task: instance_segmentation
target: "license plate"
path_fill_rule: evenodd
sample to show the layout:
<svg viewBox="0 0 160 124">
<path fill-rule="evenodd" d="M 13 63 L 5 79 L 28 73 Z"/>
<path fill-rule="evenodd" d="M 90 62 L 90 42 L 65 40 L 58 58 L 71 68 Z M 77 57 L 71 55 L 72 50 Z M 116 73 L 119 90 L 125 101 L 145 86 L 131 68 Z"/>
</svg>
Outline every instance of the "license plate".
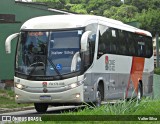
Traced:
<svg viewBox="0 0 160 124">
<path fill-rule="evenodd" d="M 51 96 L 45 95 L 41 96 L 40 95 L 40 100 L 51 100 Z"/>
</svg>

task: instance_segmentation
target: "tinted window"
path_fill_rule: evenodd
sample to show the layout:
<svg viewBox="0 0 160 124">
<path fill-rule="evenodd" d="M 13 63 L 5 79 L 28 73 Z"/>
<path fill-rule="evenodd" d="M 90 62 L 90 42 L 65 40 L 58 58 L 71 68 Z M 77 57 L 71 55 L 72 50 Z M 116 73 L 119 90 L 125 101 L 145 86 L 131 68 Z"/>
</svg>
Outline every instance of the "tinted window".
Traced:
<svg viewBox="0 0 160 124">
<path fill-rule="evenodd" d="M 144 57 L 149 58 L 151 57 L 153 53 L 152 42 L 152 38 L 147 36 L 137 34 L 130 32 L 129 32 L 122 30 L 111 28 L 106 26 L 100 25 L 99 37 L 98 54 L 98 58 L 104 54 L 114 54 L 130 56 Z"/>
</svg>

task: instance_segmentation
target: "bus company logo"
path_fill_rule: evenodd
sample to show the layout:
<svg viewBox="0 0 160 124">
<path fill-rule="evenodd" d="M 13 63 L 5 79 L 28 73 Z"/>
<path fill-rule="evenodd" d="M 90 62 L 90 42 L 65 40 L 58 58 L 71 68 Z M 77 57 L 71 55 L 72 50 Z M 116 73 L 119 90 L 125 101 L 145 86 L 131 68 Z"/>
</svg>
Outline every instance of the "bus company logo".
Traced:
<svg viewBox="0 0 160 124">
<path fill-rule="evenodd" d="M 109 57 L 107 56 L 105 56 L 105 70 L 111 71 L 115 71 L 115 60 L 109 60 Z"/>
<path fill-rule="evenodd" d="M 109 59 L 108 56 L 105 56 L 105 69 L 108 70 Z"/>
<path fill-rule="evenodd" d="M 42 85 L 44 88 L 47 87 L 47 82 L 42 82 Z"/>
</svg>

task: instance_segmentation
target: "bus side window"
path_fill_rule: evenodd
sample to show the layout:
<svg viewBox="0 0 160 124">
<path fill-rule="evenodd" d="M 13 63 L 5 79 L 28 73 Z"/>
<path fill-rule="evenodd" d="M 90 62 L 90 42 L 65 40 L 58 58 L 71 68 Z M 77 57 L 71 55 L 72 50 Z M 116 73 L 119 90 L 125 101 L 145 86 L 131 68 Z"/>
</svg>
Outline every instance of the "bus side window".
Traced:
<svg viewBox="0 0 160 124">
<path fill-rule="evenodd" d="M 121 55 L 125 55 L 127 53 L 126 50 L 127 50 L 126 47 L 125 34 L 124 35 L 125 32 L 121 30 L 118 30 L 117 36 L 118 34 L 118 38 L 117 42 L 118 40 L 117 45 L 118 45 L 117 49 L 117 53 Z"/>
<path fill-rule="evenodd" d="M 145 37 L 144 40 L 145 40 L 146 48 L 146 57 L 149 58 L 151 57 L 153 53 L 152 44 L 152 38 L 148 37 Z"/>
<path fill-rule="evenodd" d="M 109 36 L 110 44 L 110 49 L 112 54 L 116 54 L 117 52 L 118 45 L 117 47 L 118 40 L 117 29 L 111 29 L 110 32 L 110 38 Z"/>
<path fill-rule="evenodd" d="M 98 49 L 97 58 L 100 58 L 104 53 L 105 55 L 107 51 L 108 53 L 108 46 L 110 46 L 106 44 L 108 44 L 108 35 L 107 37 L 108 33 L 108 27 L 107 26 L 99 25 L 100 29 L 99 32 L 99 36 Z"/>
<path fill-rule="evenodd" d="M 98 58 L 100 58 L 104 53 L 105 55 L 105 47 L 104 38 L 105 38 L 103 33 L 102 37 L 100 33 L 99 34 L 99 38 L 98 51 Z"/>
<path fill-rule="evenodd" d="M 136 55 L 139 57 L 145 57 L 145 43 L 143 39 L 143 36 L 141 36 L 137 34 L 135 34 L 134 38 L 135 40 L 137 52 Z"/>
</svg>

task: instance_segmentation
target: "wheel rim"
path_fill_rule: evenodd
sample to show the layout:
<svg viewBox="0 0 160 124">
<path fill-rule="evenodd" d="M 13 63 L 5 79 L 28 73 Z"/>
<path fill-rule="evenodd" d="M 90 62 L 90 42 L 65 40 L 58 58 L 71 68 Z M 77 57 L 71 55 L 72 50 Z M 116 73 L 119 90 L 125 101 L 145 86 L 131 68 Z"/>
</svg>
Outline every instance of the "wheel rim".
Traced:
<svg viewBox="0 0 160 124">
<path fill-rule="evenodd" d="M 141 90 L 140 86 L 138 86 L 138 90 L 137 97 L 138 100 L 141 100 Z"/>
<path fill-rule="evenodd" d="M 98 108 L 101 104 L 101 96 L 100 91 L 97 91 L 96 98 L 96 105 Z"/>
<path fill-rule="evenodd" d="M 141 98 L 141 94 L 140 91 L 138 91 L 137 97 L 140 101 Z"/>
</svg>

